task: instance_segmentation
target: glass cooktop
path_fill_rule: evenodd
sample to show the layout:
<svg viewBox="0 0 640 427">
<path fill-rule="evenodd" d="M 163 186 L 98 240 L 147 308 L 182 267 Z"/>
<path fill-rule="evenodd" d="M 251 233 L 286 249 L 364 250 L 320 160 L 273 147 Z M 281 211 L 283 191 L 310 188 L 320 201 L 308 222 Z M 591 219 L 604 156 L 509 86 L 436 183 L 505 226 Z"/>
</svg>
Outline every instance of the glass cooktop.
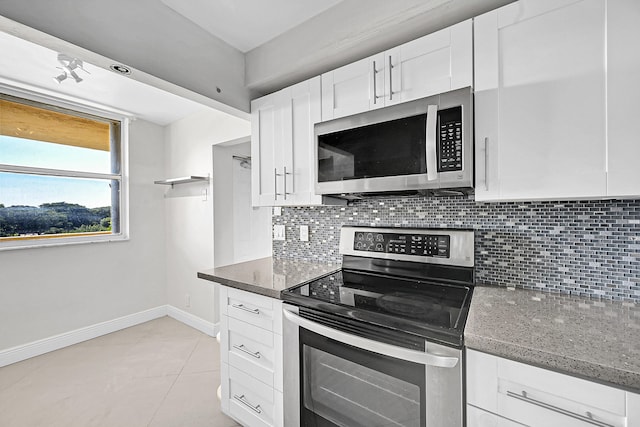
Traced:
<svg viewBox="0 0 640 427">
<path fill-rule="evenodd" d="M 341 270 L 300 286 L 282 291 L 282 299 L 297 305 L 341 316 L 371 324 L 457 345 L 461 345 L 464 325 L 466 319 L 472 291 L 471 286 L 451 285 L 420 279 L 403 278 L 367 272 Z"/>
</svg>

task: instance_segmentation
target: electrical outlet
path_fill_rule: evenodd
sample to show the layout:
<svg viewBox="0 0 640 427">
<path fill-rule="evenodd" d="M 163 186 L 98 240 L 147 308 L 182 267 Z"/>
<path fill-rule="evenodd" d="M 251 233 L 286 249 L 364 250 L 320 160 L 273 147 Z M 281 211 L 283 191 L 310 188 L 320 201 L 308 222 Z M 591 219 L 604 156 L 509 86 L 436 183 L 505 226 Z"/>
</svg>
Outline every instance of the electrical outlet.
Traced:
<svg viewBox="0 0 640 427">
<path fill-rule="evenodd" d="M 305 225 L 301 225 L 300 228 L 300 241 L 309 241 L 309 226 Z"/>
<path fill-rule="evenodd" d="M 185 307 L 189 308 L 191 306 L 190 299 L 190 294 L 186 294 L 185 297 Z"/>
<path fill-rule="evenodd" d="M 282 208 L 280 207 L 273 207 L 273 216 L 281 216 L 282 214 Z"/>
<path fill-rule="evenodd" d="M 273 228 L 273 240 L 282 240 L 282 241 L 286 239 L 285 230 L 285 226 L 283 225 L 274 225 Z"/>
</svg>

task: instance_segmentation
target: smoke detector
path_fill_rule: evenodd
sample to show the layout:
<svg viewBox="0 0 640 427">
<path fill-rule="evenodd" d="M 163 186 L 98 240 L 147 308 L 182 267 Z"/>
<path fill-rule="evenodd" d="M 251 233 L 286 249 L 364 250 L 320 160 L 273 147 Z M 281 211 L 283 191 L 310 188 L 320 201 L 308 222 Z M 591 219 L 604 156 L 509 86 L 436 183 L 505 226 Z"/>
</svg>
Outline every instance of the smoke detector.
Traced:
<svg viewBox="0 0 640 427">
<path fill-rule="evenodd" d="M 132 72 L 130 68 L 124 65 L 120 64 L 112 64 L 110 67 L 111 70 L 117 73 L 124 75 L 130 75 Z"/>
</svg>

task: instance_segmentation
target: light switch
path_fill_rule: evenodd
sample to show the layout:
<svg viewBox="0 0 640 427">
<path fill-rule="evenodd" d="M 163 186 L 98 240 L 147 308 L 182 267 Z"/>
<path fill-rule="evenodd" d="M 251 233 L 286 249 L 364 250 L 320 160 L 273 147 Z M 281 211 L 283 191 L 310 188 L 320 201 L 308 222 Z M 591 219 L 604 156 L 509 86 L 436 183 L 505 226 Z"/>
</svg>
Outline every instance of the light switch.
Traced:
<svg viewBox="0 0 640 427">
<path fill-rule="evenodd" d="M 273 216 L 281 216 L 282 214 L 282 208 L 278 206 L 277 207 L 273 207 Z"/>
<path fill-rule="evenodd" d="M 301 225 L 303 226 L 300 226 L 300 241 L 309 241 L 309 226 L 305 225 Z"/>
<path fill-rule="evenodd" d="M 285 240 L 286 236 L 285 235 L 285 226 L 283 225 L 274 225 L 273 228 L 273 240 Z"/>
</svg>

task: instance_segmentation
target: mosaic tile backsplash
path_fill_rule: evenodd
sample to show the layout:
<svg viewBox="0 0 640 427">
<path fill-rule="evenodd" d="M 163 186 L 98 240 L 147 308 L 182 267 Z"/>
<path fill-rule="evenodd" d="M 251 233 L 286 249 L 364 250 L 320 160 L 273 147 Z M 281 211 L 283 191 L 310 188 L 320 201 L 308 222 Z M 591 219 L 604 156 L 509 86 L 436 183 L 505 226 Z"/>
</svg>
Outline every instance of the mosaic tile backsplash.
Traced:
<svg viewBox="0 0 640 427">
<path fill-rule="evenodd" d="M 339 262 L 341 258 L 338 249 L 340 226 L 346 225 L 410 227 L 423 228 L 463 228 L 475 230 L 476 283 L 510 286 L 606 299 L 640 301 L 640 200 L 596 201 L 476 203 L 470 195 L 449 197 L 407 197 L 372 199 L 354 202 L 348 206 L 331 206 L 283 208 L 281 216 L 273 216 L 273 223 L 286 225 L 286 241 L 273 241 L 273 255 L 277 257 L 317 261 Z M 310 237 L 308 242 L 299 241 L 299 225 L 309 225 Z"/>
</svg>

